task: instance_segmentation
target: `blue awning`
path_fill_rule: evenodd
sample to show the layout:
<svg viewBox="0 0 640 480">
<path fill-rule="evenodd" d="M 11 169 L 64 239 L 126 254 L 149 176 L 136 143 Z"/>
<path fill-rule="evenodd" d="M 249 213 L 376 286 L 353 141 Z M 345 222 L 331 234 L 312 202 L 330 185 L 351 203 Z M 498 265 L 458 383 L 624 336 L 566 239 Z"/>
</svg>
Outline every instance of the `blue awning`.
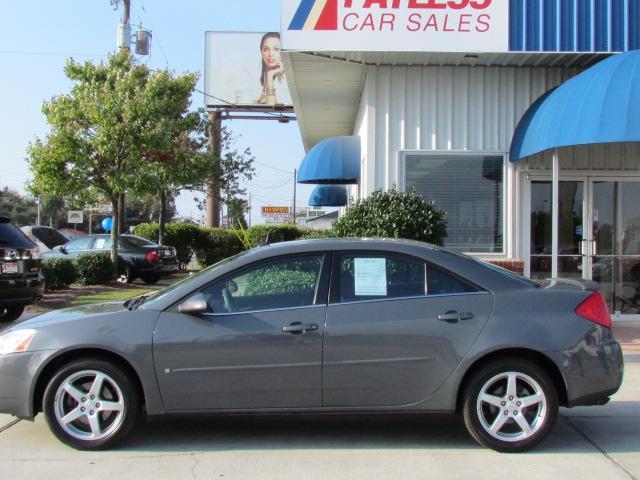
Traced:
<svg viewBox="0 0 640 480">
<path fill-rule="evenodd" d="M 300 166 L 297 179 L 299 183 L 320 184 L 356 184 L 360 176 L 360 159 L 361 153 L 360 138 L 356 136 L 330 137 L 318 143 L 307 153 Z"/>
<path fill-rule="evenodd" d="M 309 200 L 309 206 L 341 207 L 347 205 L 348 201 L 348 196 L 346 187 L 339 185 L 318 185 L 313 191 Z"/>
<path fill-rule="evenodd" d="M 615 55 L 602 61 L 547 93 L 537 100 L 524 115 L 517 127 L 511 144 L 510 157 L 512 162 L 549 149 L 576 145 L 617 142 L 640 142 L 640 50 Z"/>
</svg>

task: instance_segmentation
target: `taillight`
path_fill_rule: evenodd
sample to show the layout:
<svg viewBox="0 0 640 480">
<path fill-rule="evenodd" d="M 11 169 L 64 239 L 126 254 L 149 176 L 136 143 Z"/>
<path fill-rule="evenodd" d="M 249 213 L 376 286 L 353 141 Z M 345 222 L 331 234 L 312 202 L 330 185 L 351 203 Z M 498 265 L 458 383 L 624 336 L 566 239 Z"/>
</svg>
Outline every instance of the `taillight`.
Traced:
<svg viewBox="0 0 640 480">
<path fill-rule="evenodd" d="M 145 259 L 151 263 L 157 263 L 158 261 L 158 254 L 156 250 L 148 252 L 145 256 Z"/>
<path fill-rule="evenodd" d="M 576 313 L 586 319 L 594 322 L 607 328 L 612 328 L 612 323 L 611 318 L 605 299 L 601 293 L 597 292 L 592 294 L 576 308 Z"/>
</svg>

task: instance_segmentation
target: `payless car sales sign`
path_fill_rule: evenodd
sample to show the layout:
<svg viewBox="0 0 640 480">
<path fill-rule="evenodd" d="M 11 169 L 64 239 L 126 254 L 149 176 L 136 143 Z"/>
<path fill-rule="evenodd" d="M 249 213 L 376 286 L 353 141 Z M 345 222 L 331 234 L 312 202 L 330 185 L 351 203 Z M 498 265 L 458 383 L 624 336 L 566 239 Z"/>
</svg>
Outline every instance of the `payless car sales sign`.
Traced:
<svg viewBox="0 0 640 480">
<path fill-rule="evenodd" d="M 312 51 L 355 51 L 494 52 L 508 52 L 509 40 L 509 0 L 282 0 L 282 47 L 287 50 Z"/>
</svg>

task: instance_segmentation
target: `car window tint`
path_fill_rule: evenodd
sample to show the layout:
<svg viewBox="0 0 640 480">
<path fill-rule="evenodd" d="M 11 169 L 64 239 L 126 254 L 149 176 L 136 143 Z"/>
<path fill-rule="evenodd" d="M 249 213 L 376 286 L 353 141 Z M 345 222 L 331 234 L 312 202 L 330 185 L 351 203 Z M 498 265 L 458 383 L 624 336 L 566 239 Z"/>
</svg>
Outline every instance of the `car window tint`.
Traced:
<svg viewBox="0 0 640 480">
<path fill-rule="evenodd" d="M 64 246 L 67 251 L 72 251 L 87 250 L 89 247 L 89 245 L 93 239 L 92 237 L 83 237 L 72 241 L 68 243 Z"/>
<path fill-rule="evenodd" d="M 425 295 L 425 265 L 423 261 L 409 259 L 402 257 L 378 255 L 342 255 L 340 262 L 340 268 L 339 289 L 341 302 L 358 301 L 376 299 L 410 297 Z"/>
<path fill-rule="evenodd" d="M 150 241 L 141 237 L 133 236 L 128 236 L 124 237 L 121 237 L 121 239 L 130 244 L 136 246 L 147 246 L 149 247 L 158 246 L 157 244 Z"/>
<path fill-rule="evenodd" d="M 435 266 L 429 265 L 427 268 L 427 295 L 438 295 L 459 294 L 477 292 L 477 288 L 448 272 Z"/>
<path fill-rule="evenodd" d="M 32 228 L 32 234 L 44 244 L 47 248 L 51 249 L 57 246 L 66 244 L 70 241 L 63 235 L 57 231 L 51 228 L 37 227 Z"/>
<path fill-rule="evenodd" d="M 97 237 L 92 247 L 92 250 L 110 250 L 111 246 L 111 238 L 109 237 Z"/>
<path fill-rule="evenodd" d="M 33 249 L 35 246 L 21 230 L 9 223 L 0 223 L 0 248 L 7 247 L 25 249 Z"/>
<path fill-rule="evenodd" d="M 307 256 L 303 257 L 289 258 L 263 263 L 240 274 L 215 283 L 202 291 L 209 306 L 210 311 L 216 313 L 227 313 L 308 306 L 313 304 L 322 264 L 323 256 Z"/>
</svg>

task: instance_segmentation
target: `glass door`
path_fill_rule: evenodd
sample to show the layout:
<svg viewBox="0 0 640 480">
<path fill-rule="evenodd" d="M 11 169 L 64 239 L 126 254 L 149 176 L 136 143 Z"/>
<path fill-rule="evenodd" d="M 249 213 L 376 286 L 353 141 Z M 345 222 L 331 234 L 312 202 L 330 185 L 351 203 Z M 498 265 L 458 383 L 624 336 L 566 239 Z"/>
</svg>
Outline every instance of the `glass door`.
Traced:
<svg viewBox="0 0 640 480">
<path fill-rule="evenodd" d="M 593 178 L 591 182 L 590 194 L 592 205 L 591 211 L 592 225 L 589 241 L 589 262 L 592 279 L 600 283 L 602 292 L 609 303 L 609 307 L 612 313 L 620 315 L 640 315 L 640 179 L 601 179 Z"/>
<path fill-rule="evenodd" d="M 587 271 L 587 261 L 584 222 L 586 205 L 585 180 L 562 180 L 559 184 L 559 230 L 558 271 L 559 277 L 580 279 L 584 278 Z M 530 277 L 536 279 L 546 279 L 551 277 L 552 247 L 552 182 L 547 180 L 534 181 L 530 183 L 531 189 L 530 246 L 529 271 Z"/>
</svg>

